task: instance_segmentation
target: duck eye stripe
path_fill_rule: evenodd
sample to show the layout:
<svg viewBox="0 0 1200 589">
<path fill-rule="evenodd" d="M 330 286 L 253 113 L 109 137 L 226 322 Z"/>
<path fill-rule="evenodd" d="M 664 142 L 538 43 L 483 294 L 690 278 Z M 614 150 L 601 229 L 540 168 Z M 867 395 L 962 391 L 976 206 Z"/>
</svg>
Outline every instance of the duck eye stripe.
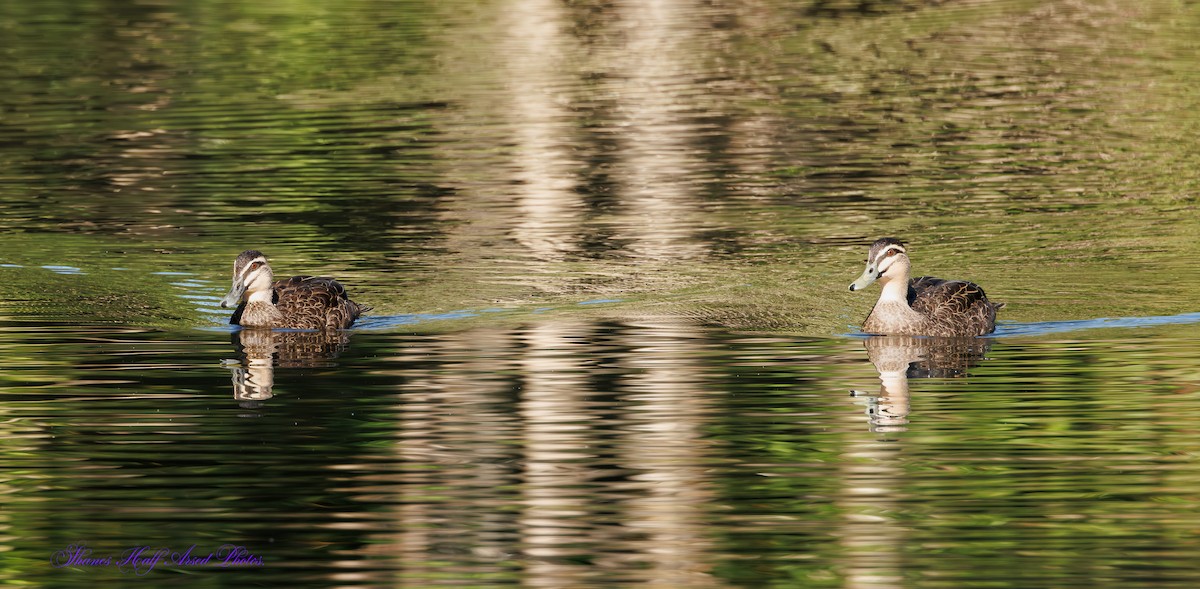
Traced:
<svg viewBox="0 0 1200 589">
<path fill-rule="evenodd" d="M 881 261 L 884 259 L 893 257 L 898 253 L 906 253 L 904 249 L 898 246 L 892 245 L 878 254 L 877 258 Z"/>
</svg>

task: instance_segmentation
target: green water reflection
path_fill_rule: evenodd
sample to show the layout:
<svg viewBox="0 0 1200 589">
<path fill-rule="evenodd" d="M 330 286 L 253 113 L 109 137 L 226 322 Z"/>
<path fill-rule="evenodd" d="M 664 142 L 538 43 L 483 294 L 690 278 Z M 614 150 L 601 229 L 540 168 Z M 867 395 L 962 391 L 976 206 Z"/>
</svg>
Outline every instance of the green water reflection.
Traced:
<svg viewBox="0 0 1200 589">
<path fill-rule="evenodd" d="M 2 515 L 10 546 L 5 576 L 58 583 L 131 578 L 111 568 L 51 569 L 48 555 L 82 539 L 100 554 L 142 543 L 178 549 L 238 541 L 264 557 L 266 566 L 231 573 L 238 583 L 324 585 L 352 570 L 355 585 L 734 586 L 1093 586 L 1098 577 L 1113 585 L 1182 586 L 1197 581 L 1187 544 L 1194 533 L 1199 466 L 1196 461 L 1197 341 L 1145 330 L 1124 339 L 1024 342 L 999 340 L 954 358 L 926 348 L 924 364 L 905 361 L 923 343 L 784 337 L 654 323 L 635 325 L 554 320 L 515 328 L 411 336 L 359 333 L 316 361 L 281 360 L 272 366 L 273 396 L 252 404 L 240 399 L 222 362 L 245 351 L 221 333 L 170 333 L 98 328 L 74 343 L 38 330 L 31 341 L 6 343 L 6 357 L 71 354 L 69 366 L 53 368 L 26 360 L 3 385 L 6 507 Z M 848 390 L 876 388 L 895 419 L 881 425 Z"/>
<path fill-rule="evenodd" d="M 50 555 L 80 541 L 105 555 L 141 545 L 210 549 L 232 541 L 263 555 L 265 566 L 226 571 L 160 566 L 153 576 L 241 586 L 1068 587 L 1195 587 L 1197 342 L 1197 59 L 1200 10 L 1188 3 L 1075 1 L 758 1 L 230 2 L 112 2 L 0 3 L 0 413 L 0 580 L 46 587 L 146 582 L 113 568 L 54 569 Z M 845 292 L 871 240 L 886 234 L 907 239 L 917 273 L 974 280 L 1005 306 L 997 339 L 944 349 L 926 340 L 852 338 L 874 296 Z M 234 255 L 248 247 L 266 251 L 280 274 L 331 274 L 375 312 L 348 335 L 230 333 L 218 305 Z"/>
<path fill-rule="evenodd" d="M 833 294 L 861 256 L 857 248 L 878 235 L 898 234 L 913 242 L 919 271 L 972 279 L 1009 304 L 1004 316 L 1018 322 L 1192 312 L 1190 263 L 1196 254 L 1195 95 L 1190 47 L 1196 11 L 1167 2 L 1118 7 L 1102 3 L 966 2 L 947 7 L 771 3 L 722 5 L 505 2 L 453 7 L 455 3 L 353 3 L 337 9 L 303 1 L 261 6 L 206 2 L 148 7 L 79 3 L 4 7 L 4 123 L 0 128 L 0 223 L 10 234 L 4 264 L 69 264 L 93 275 L 110 267 L 189 272 L 211 281 L 243 247 L 258 247 L 295 272 L 330 272 L 357 286 L 383 314 L 447 311 L 619 295 L 659 312 L 744 328 L 786 328 L 812 335 L 839 333 L 860 320 L 870 302 Z M 130 316 L 179 328 L 201 319 L 191 304 Z M 5 277 L 4 301 L 53 278 L 19 277 L 26 290 Z M 135 297 L 162 287 L 137 275 Z"/>
</svg>

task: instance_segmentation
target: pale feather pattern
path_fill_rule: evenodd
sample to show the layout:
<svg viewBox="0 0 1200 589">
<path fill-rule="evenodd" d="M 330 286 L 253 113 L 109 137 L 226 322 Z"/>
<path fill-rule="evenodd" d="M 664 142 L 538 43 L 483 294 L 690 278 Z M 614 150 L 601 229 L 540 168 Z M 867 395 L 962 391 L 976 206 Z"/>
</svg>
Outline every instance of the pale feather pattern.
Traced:
<svg viewBox="0 0 1200 589">
<path fill-rule="evenodd" d="M 982 288 L 972 282 L 942 279 L 924 276 L 913 279 L 909 285 L 909 304 L 916 311 L 925 317 L 927 327 L 923 330 L 925 335 L 938 336 L 975 336 L 994 332 L 997 311 L 1004 304 L 989 302 Z"/>
<path fill-rule="evenodd" d="M 973 337 L 994 332 L 997 311 L 1005 304 L 989 302 L 982 288 L 972 282 L 923 276 L 908 281 L 905 301 L 884 300 L 883 294 L 864 322 L 863 330 L 868 333 L 898 335 L 918 335 L 942 337 Z M 890 262 L 879 278 L 885 286 L 888 279 L 908 280 L 907 254 L 902 243 L 894 238 L 883 238 L 872 244 L 869 261 L 876 269 L 883 264 L 883 258 L 889 249 L 896 250 L 891 256 L 904 259 L 902 264 Z M 888 276 L 892 266 L 900 268 L 893 276 Z"/>
<path fill-rule="evenodd" d="M 334 279 L 326 277 L 296 276 L 271 283 L 271 303 L 241 300 L 229 323 L 250 327 L 263 327 L 312 330 L 341 329 L 350 327 L 361 314 L 370 309 L 349 299 L 344 287 Z M 235 263 L 235 278 L 245 271 L 246 265 L 258 259 L 266 260 L 259 251 L 249 250 L 240 255 Z"/>
</svg>

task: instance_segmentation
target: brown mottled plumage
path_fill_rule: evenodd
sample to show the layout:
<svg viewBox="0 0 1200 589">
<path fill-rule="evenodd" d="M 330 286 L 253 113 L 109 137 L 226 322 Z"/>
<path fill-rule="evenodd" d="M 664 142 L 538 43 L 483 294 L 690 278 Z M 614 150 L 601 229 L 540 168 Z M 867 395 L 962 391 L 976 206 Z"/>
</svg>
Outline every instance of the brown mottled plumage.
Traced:
<svg viewBox="0 0 1200 589">
<path fill-rule="evenodd" d="M 369 309 L 350 300 L 343 286 L 332 278 L 300 276 L 273 282 L 273 273 L 264 255 L 256 250 L 247 250 L 239 255 L 234 264 L 232 289 L 221 302 L 222 307 L 238 305 L 229 323 L 249 327 L 260 327 L 317 330 L 349 328 L 361 314 Z"/>
<path fill-rule="evenodd" d="M 850 286 L 850 290 L 860 290 L 877 280 L 881 283 L 881 297 L 863 324 L 863 331 L 874 334 L 967 337 L 983 335 L 994 331 L 996 313 L 1004 304 L 989 302 L 983 289 L 971 282 L 922 277 L 909 280 L 910 264 L 904 244 L 895 238 L 882 238 L 872 244 L 864 273 Z"/>
</svg>

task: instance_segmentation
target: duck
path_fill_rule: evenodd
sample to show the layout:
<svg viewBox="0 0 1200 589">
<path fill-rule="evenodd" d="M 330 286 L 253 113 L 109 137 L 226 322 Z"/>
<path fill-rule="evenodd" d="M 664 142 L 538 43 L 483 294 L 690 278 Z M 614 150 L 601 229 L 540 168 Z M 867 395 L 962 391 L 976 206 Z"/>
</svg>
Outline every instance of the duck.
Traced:
<svg viewBox="0 0 1200 589">
<path fill-rule="evenodd" d="M 897 238 L 886 237 L 877 240 L 871 245 L 865 271 L 849 287 L 849 291 L 861 291 L 877 280 L 881 287 L 880 297 L 863 324 L 862 331 L 872 334 L 947 337 L 975 337 L 994 332 L 997 312 L 1005 304 L 989 301 L 983 289 L 973 282 L 958 280 L 947 280 L 926 276 L 910 279 L 911 264 L 905 244 Z"/>
<path fill-rule="evenodd" d="M 231 290 L 219 303 L 223 309 L 237 305 L 229 324 L 243 327 L 312 330 L 329 330 L 349 328 L 369 308 L 350 300 L 344 287 L 334 279 L 326 277 L 298 276 L 276 281 L 266 256 L 259 250 L 245 250 L 234 261 Z"/>
</svg>

